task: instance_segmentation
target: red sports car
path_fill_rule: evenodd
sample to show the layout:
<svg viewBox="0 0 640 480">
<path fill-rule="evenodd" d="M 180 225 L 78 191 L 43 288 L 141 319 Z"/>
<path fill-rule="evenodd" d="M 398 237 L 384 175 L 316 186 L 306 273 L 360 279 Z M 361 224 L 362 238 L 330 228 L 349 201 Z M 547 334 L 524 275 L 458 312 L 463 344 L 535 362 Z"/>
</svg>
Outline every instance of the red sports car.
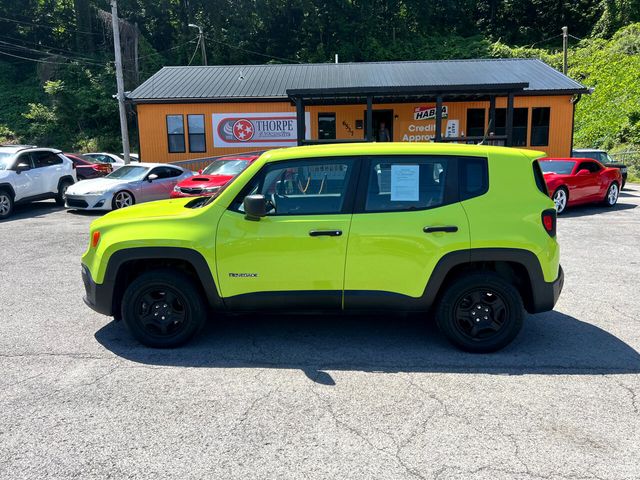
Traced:
<svg viewBox="0 0 640 480">
<path fill-rule="evenodd" d="M 622 178 L 619 168 L 607 168 L 597 161 L 587 158 L 541 158 L 539 162 L 551 197 L 555 202 L 557 213 L 561 214 L 567 207 L 587 203 L 602 203 L 610 208 L 617 203 L 620 187 L 622 183 Z"/>
<path fill-rule="evenodd" d="M 229 155 L 217 158 L 197 175 L 191 177 L 177 184 L 171 194 L 171 198 L 184 197 L 207 196 L 213 195 L 221 188 L 245 169 L 255 160 L 260 156 L 262 152 L 251 152 L 253 153 Z"/>
</svg>

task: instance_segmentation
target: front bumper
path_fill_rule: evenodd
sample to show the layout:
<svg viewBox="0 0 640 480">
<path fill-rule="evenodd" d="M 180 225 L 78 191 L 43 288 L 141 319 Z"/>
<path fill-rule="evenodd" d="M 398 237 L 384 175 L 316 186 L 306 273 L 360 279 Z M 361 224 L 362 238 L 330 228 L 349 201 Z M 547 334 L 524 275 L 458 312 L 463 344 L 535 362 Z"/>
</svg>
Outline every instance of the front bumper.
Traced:
<svg viewBox="0 0 640 480">
<path fill-rule="evenodd" d="M 82 278 L 85 289 L 85 294 L 83 298 L 85 304 L 95 311 L 104 315 L 111 316 L 113 315 L 113 293 L 114 285 L 110 282 L 106 281 L 102 284 L 95 283 L 88 268 L 83 263 L 82 268 Z"/>
<path fill-rule="evenodd" d="M 557 302 L 562 290 L 564 282 L 564 273 L 562 268 L 560 265 L 557 279 L 552 282 L 539 282 L 532 285 L 532 291 L 533 295 L 531 308 L 528 312 L 532 313 L 539 313 L 552 310 Z"/>
<path fill-rule="evenodd" d="M 71 209 L 94 210 L 111 210 L 112 204 L 112 194 L 110 193 L 99 195 L 80 195 L 66 194 L 66 207 Z"/>
</svg>

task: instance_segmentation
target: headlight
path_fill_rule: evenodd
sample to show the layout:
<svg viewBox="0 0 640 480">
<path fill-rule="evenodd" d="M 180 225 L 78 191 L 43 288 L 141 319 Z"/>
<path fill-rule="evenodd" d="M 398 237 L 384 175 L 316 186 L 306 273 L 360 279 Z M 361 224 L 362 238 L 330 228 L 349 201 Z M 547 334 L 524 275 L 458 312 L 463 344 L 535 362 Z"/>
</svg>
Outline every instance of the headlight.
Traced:
<svg viewBox="0 0 640 480">
<path fill-rule="evenodd" d="M 218 186 L 214 186 L 212 187 L 207 187 L 203 188 L 203 192 L 211 193 L 216 191 L 220 189 L 220 187 Z"/>
<path fill-rule="evenodd" d="M 173 191 L 176 192 L 181 192 L 181 190 L 179 186 L 177 185 L 175 185 Z"/>
<path fill-rule="evenodd" d="M 107 190 L 97 190 L 95 191 L 91 191 L 84 194 L 86 195 L 102 195 L 107 192 L 105 191 Z"/>
</svg>

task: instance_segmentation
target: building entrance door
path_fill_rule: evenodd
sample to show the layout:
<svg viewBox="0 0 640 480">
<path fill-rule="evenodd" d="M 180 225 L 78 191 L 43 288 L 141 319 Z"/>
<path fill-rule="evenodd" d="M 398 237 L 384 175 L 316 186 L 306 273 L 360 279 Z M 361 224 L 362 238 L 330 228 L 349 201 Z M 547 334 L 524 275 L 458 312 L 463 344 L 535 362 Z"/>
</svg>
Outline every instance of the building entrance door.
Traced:
<svg viewBox="0 0 640 480">
<path fill-rule="evenodd" d="M 394 114 L 392 109 L 387 109 L 383 110 L 373 110 L 372 114 L 373 124 L 373 137 L 374 141 L 393 141 L 394 138 L 393 133 L 393 128 Z M 380 138 L 385 136 L 380 127 L 383 122 L 384 124 L 384 128 L 388 131 L 389 139 Z M 365 128 L 365 139 L 367 134 L 366 123 L 366 112 L 365 110 L 364 115 L 365 120 L 364 124 Z"/>
</svg>

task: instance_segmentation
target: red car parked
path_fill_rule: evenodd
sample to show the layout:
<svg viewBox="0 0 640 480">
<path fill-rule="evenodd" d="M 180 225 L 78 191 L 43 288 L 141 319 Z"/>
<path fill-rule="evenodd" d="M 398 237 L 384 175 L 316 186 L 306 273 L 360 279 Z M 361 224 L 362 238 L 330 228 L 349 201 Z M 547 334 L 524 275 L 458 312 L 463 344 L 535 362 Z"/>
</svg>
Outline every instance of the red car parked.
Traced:
<svg viewBox="0 0 640 480">
<path fill-rule="evenodd" d="M 587 203 L 602 203 L 610 208 L 616 204 L 622 182 L 622 178 L 619 168 L 607 168 L 597 161 L 589 158 L 540 158 L 539 163 L 543 172 L 550 196 L 555 202 L 557 213 L 561 214 L 567 207 Z"/>
<path fill-rule="evenodd" d="M 255 160 L 260 156 L 262 152 L 251 152 L 253 153 L 229 155 L 216 158 L 203 170 L 197 175 L 195 175 L 177 184 L 171 194 L 171 198 L 185 197 L 208 196 L 215 194 L 221 188 L 250 165 Z"/>
<path fill-rule="evenodd" d="M 90 179 L 104 176 L 112 172 L 112 167 L 110 164 L 102 163 L 78 154 L 65 153 L 64 155 L 72 161 L 77 175 L 78 180 Z"/>
</svg>

